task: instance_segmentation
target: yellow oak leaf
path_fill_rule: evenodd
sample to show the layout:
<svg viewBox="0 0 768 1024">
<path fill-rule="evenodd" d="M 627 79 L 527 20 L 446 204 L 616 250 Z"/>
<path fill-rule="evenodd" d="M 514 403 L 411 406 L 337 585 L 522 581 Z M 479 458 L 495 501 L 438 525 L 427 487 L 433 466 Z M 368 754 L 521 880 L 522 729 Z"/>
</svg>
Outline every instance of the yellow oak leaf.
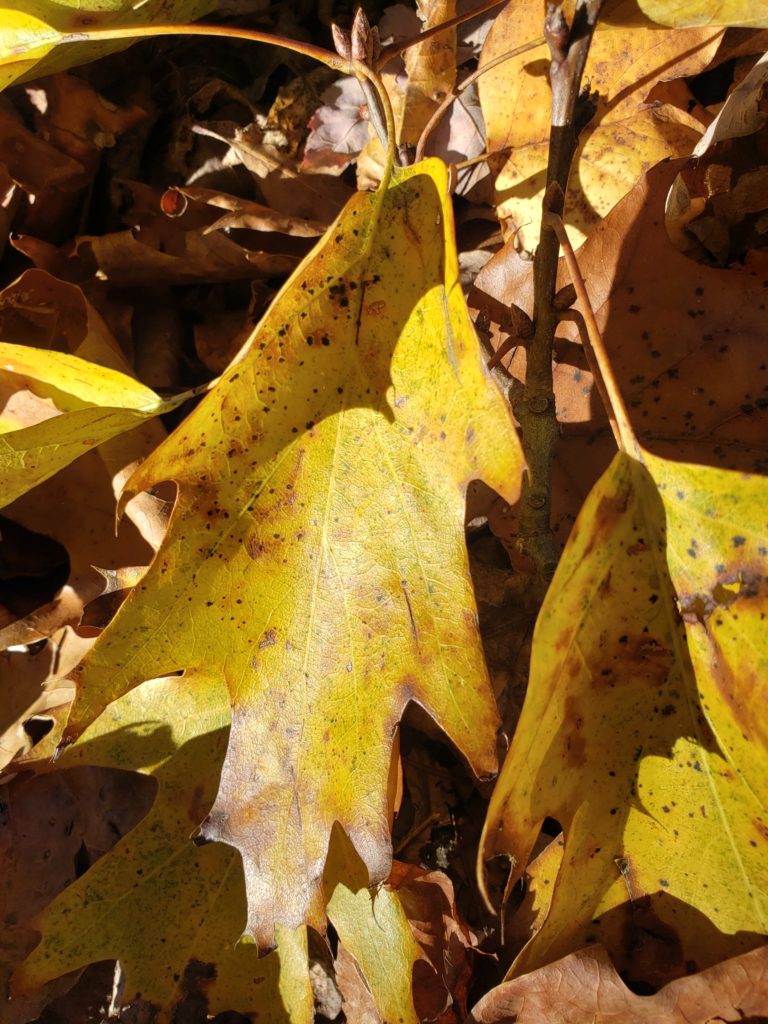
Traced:
<svg viewBox="0 0 768 1024">
<path fill-rule="evenodd" d="M 481 854 L 513 857 L 515 877 L 524 871 L 543 820 L 549 815 L 562 825 L 565 838 L 560 868 L 542 924 L 512 966 L 511 975 L 521 975 L 596 940 L 604 943 L 622 976 L 657 986 L 763 944 L 768 930 L 768 749 L 766 609 L 767 603 L 768 480 L 743 473 L 668 461 L 643 452 L 643 463 L 619 453 L 589 496 L 575 524 L 537 623 L 529 689 L 515 736 L 490 805 Z"/>
<path fill-rule="evenodd" d="M 466 486 L 476 476 L 515 501 L 523 462 L 507 404 L 485 372 L 460 286 L 446 171 L 441 161 L 431 160 L 396 173 L 379 193 L 355 195 L 319 245 L 290 278 L 244 350 L 187 420 L 136 470 L 124 498 L 169 478 L 180 488 L 168 533 L 151 567 L 100 638 L 78 676 L 79 688 L 65 736 L 74 739 L 108 704 L 148 678 L 182 670 L 189 685 L 216 672 L 227 682 L 232 712 L 232 731 L 216 801 L 202 832 L 236 846 L 243 858 L 249 909 L 247 929 L 262 948 L 273 945 L 275 924 L 324 926 L 323 868 L 334 821 L 346 830 L 374 882 L 387 878 L 391 857 L 386 798 L 394 731 L 410 700 L 425 707 L 482 777 L 494 773 L 497 715 L 478 636 L 463 530 Z"/>
</svg>

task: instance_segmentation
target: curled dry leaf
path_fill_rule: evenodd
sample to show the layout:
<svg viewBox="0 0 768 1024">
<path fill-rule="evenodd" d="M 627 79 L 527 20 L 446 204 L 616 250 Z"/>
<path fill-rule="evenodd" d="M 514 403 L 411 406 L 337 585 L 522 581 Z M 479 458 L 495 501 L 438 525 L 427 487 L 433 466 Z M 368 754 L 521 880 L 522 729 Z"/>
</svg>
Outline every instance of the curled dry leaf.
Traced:
<svg viewBox="0 0 768 1024">
<path fill-rule="evenodd" d="M 587 235 L 651 166 L 668 157 L 689 154 L 700 134 L 701 124 L 672 106 L 648 106 L 645 97 L 657 80 L 694 75 L 706 68 L 719 45 L 722 30 L 707 28 L 681 30 L 637 29 L 630 32 L 599 21 L 590 49 L 584 76 L 599 95 L 596 116 L 582 132 L 576 162 L 580 172 L 567 191 L 565 217 L 575 245 Z M 550 92 L 546 75 L 548 50 L 545 45 L 507 61 L 480 77 L 478 87 L 491 150 L 510 149 L 496 182 L 498 212 L 510 235 L 515 235 L 519 246 L 532 251 L 537 244 L 550 129 Z M 500 12 L 484 44 L 481 65 L 541 35 L 541 13 L 539 0 L 527 0 Z"/>
<path fill-rule="evenodd" d="M 3 650 L 0 654 L 0 692 L 2 696 L 2 713 L 0 717 L 0 770 L 10 763 L 18 754 L 28 752 L 33 744 L 33 736 L 23 726 L 31 716 L 42 715 L 54 708 L 70 703 L 74 693 L 74 685 L 67 681 L 67 677 L 92 644 L 91 640 L 80 638 L 70 627 L 64 627 L 52 635 L 41 649 L 33 651 Z"/>
<path fill-rule="evenodd" d="M 72 191 L 81 186 L 85 179 L 85 168 L 78 160 L 68 155 L 27 128 L 21 117 L 5 97 L 0 97 L 0 159 L 12 180 L 26 192 L 35 195 L 51 188 Z"/>
<path fill-rule="evenodd" d="M 700 973 L 671 982 L 654 995 L 638 996 L 624 985 L 604 948 L 596 944 L 491 990 L 474 1008 L 466 1024 L 539 1024 L 543 1021 L 557 1020 L 559 1024 L 611 1024 L 616 1021 L 626 1024 L 709 1024 L 713 1021 L 763 1021 L 768 1013 L 768 947 L 727 960 Z"/>
<path fill-rule="evenodd" d="M 48 163 L 40 163 L 33 172 L 38 181 L 38 188 L 29 197 L 29 201 L 14 223 L 14 231 L 58 244 L 68 237 L 81 221 L 89 187 L 93 185 L 101 166 L 104 151 L 115 146 L 117 140 L 145 120 L 147 112 L 139 106 L 119 107 L 100 96 L 89 83 L 78 77 L 61 73 L 41 80 L 26 89 L 27 98 L 34 111 L 35 132 L 31 137 L 40 145 L 42 141 L 80 168 L 80 172 L 71 175 L 63 182 L 47 177 Z M 11 162 L 18 163 L 18 152 L 14 146 Z M 51 163 L 56 167 L 62 161 L 55 159 Z M 41 159 L 45 154 L 39 151 L 36 156 Z"/>
<path fill-rule="evenodd" d="M 670 190 L 666 205 L 666 225 L 671 237 L 679 249 L 697 258 L 727 266 L 741 261 L 748 251 L 765 246 L 768 223 L 768 94 L 768 55 L 764 55 L 733 91 L 693 152 L 693 158 L 681 169 Z"/>
<path fill-rule="evenodd" d="M 194 186 L 178 186 L 165 193 L 161 200 L 161 205 L 165 212 L 177 216 L 185 210 L 177 210 L 177 197 L 229 211 L 216 219 L 205 228 L 205 233 L 227 229 L 247 229 L 313 238 L 323 234 L 327 226 L 326 222 L 311 221 L 281 213 L 257 203 L 210 189 Z"/>
<path fill-rule="evenodd" d="M 467 1013 L 466 1001 L 472 974 L 471 951 L 477 943 L 477 937 L 460 919 L 456 908 L 453 885 L 447 875 L 439 871 L 427 871 L 395 861 L 387 885 L 397 893 L 415 937 L 426 958 L 414 966 L 413 979 L 415 1004 L 420 1020 L 463 1021 Z"/>
<path fill-rule="evenodd" d="M 330 223 L 353 192 L 348 184 L 331 174 L 300 174 L 294 162 L 265 141 L 263 132 L 253 123 L 245 128 L 226 123 L 197 126 L 196 131 L 219 140 L 227 145 L 230 151 L 227 157 L 236 163 L 241 163 L 253 174 L 264 202 L 271 208 L 297 217 Z"/>
</svg>

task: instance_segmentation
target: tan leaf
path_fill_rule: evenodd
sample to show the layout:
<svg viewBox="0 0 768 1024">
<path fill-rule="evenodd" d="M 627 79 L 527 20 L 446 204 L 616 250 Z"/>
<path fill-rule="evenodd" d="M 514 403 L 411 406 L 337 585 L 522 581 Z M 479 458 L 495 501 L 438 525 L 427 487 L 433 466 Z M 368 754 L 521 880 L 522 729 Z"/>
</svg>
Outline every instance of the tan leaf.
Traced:
<svg viewBox="0 0 768 1024">
<path fill-rule="evenodd" d="M 703 972 L 671 982 L 654 995 L 639 996 L 627 988 L 617 973 L 604 948 L 596 944 L 552 964 L 493 989 L 475 1007 L 468 1019 L 468 1024 L 537 1024 L 545 1020 L 557 1020 L 559 1024 L 652 1024 L 709 1024 L 713 1021 L 763 1021 L 768 1010 L 768 949 L 763 948 L 723 962 Z"/>
</svg>

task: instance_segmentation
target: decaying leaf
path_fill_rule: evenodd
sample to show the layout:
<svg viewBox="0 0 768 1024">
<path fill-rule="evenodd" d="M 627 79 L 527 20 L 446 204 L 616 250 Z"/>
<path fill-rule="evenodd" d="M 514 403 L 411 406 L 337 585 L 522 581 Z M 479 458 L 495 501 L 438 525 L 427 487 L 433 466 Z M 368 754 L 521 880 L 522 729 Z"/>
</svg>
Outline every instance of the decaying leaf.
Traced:
<svg viewBox="0 0 768 1024">
<path fill-rule="evenodd" d="M 393 733 L 409 700 L 419 703 L 437 721 L 481 776 L 494 771 L 496 713 L 481 652 L 463 542 L 464 496 L 468 480 L 478 476 L 512 499 L 519 483 L 522 462 L 507 407 L 484 372 L 458 281 L 444 164 L 429 161 L 400 172 L 380 193 L 355 195 L 319 247 L 288 281 L 244 352 L 184 423 L 139 469 L 126 489 L 127 496 L 168 478 L 179 483 L 179 496 L 166 539 L 150 570 L 100 638 L 82 672 L 67 735 L 74 738 L 109 702 L 156 674 L 184 670 L 188 685 L 214 671 L 225 677 L 232 706 L 232 733 L 217 798 L 203 832 L 238 847 L 243 857 L 249 905 L 248 931 L 265 947 L 273 945 L 275 921 L 287 927 L 325 923 L 321 877 L 332 826 L 338 820 L 364 861 L 372 883 L 387 878 L 391 857 L 386 798 Z"/>
<path fill-rule="evenodd" d="M 768 1010 L 768 949 L 763 948 L 723 962 L 703 972 L 671 982 L 653 996 L 635 994 L 625 986 L 603 947 L 596 945 L 579 951 L 527 975 L 505 983 L 490 991 L 473 1010 L 467 1021 L 474 1024 L 539 1024 L 543 1021 L 557 1020 L 559 1024 L 651 1024 L 709 1024 L 713 1021 L 763 1021 Z"/>
<path fill-rule="evenodd" d="M 654 28 L 636 28 L 631 31 L 599 22 L 591 47 L 585 73 L 592 89 L 599 94 L 596 115 L 581 134 L 575 165 L 579 169 L 567 193 L 565 215 L 574 245 L 587 234 L 653 165 L 668 157 L 688 155 L 698 139 L 701 125 L 677 108 L 645 104 L 645 97 L 657 80 L 693 75 L 703 70 L 717 50 L 722 32 L 716 28 L 665 30 Z M 550 91 L 546 73 L 546 45 L 505 62 L 481 77 L 478 86 L 491 150 L 511 148 L 496 182 L 499 215 L 524 248 L 532 250 L 537 243 L 547 160 L 550 114 Z M 527 0 L 501 11 L 485 41 L 481 65 L 541 35 L 541 8 L 537 0 Z"/>
<path fill-rule="evenodd" d="M 529 690 L 515 737 L 491 802 L 483 840 L 483 855 L 507 854 L 514 860 L 514 878 L 523 872 L 544 817 L 557 819 L 566 834 L 561 866 L 546 918 L 510 970 L 516 977 L 593 941 L 603 942 L 624 977 L 656 986 L 763 944 L 768 927 L 765 848 L 768 837 L 765 689 L 768 664 L 765 633 L 768 484 L 764 478 L 659 459 L 644 453 L 645 465 L 620 453 L 588 497 L 571 534 L 536 627 Z"/>
</svg>

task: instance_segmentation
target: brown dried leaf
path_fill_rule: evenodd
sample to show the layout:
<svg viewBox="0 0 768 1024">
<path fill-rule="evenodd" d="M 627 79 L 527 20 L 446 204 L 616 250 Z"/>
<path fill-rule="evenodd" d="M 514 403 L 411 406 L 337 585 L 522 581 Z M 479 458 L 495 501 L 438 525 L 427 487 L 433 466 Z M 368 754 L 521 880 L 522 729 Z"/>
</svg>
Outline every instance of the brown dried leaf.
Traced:
<svg viewBox="0 0 768 1024">
<path fill-rule="evenodd" d="M 593 945 L 512 981 L 503 983 L 481 999 L 468 1018 L 468 1024 L 539 1024 L 543 1021 L 556 1021 L 560 1024 L 676 1024 L 709 1024 L 713 1021 L 764 1021 L 768 1012 L 768 946 L 723 962 L 700 973 L 671 982 L 653 996 L 638 996 L 625 987 L 602 945 Z"/>
<path fill-rule="evenodd" d="M 197 127 L 197 132 L 218 139 L 229 147 L 231 162 L 241 162 L 255 177 L 266 206 L 292 216 L 329 223 L 339 212 L 352 193 L 350 186 L 331 174 L 300 174 L 293 162 L 265 142 L 263 132 L 255 125 L 242 128 L 234 124 L 222 123 Z"/>
<path fill-rule="evenodd" d="M 429 871 L 395 861 L 387 884 L 398 894 L 415 937 L 427 959 L 414 965 L 414 1001 L 420 1020 L 463 1021 L 467 1012 L 466 1000 L 472 975 L 471 952 L 477 941 L 476 936 L 459 918 L 455 902 L 453 885 L 447 875 L 439 871 Z"/>
</svg>

